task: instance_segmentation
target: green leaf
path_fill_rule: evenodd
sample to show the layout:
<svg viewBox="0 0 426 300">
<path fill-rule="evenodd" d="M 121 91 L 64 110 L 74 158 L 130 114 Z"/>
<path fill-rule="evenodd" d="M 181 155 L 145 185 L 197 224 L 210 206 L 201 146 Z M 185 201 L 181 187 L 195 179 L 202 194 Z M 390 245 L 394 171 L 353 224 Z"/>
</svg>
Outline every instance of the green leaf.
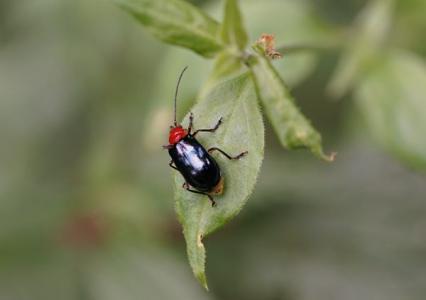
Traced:
<svg viewBox="0 0 426 300">
<path fill-rule="evenodd" d="M 207 148 L 216 146 L 233 155 L 246 151 L 248 151 L 248 155 L 237 161 L 230 161 L 220 155 L 213 154 L 221 168 L 225 187 L 223 195 L 215 197 L 218 206 L 212 207 L 207 197 L 188 192 L 181 187 L 184 181 L 179 173 L 175 173 L 175 183 L 176 211 L 183 226 L 183 230 L 187 246 L 187 252 L 190 264 L 195 275 L 202 285 L 207 289 L 207 282 L 205 272 L 205 250 L 202 239 L 210 233 L 222 226 L 239 212 L 246 202 L 254 187 L 264 154 L 264 130 L 262 118 L 257 102 L 255 90 L 250 76 L 246 74 L 221 83 L 213 88 L 209 94 L 198 102 L 193 109 L 195 128 L 209 128 L 215 125 L 219 118 L 223 117 L 223 123 L 215 133 L 203 133 L 196 137 Z"/>
<path fill-rule="evenodd" d="M 115 0 L 120 6 L 132 15 L 143 25 L 147 27 L 156 37 L 165 42 L 190 49 L 203 56 L 208 57 L 212 57 L 223 48 L 219 38 L 220 27 L 218 23 L 200 10 L 187 2 L 182 0 Z"/>
<path fill-rule="evenodd" d="M 214 62 L 213 69 L 204 85 L 199 94 L 199 98 L 204 98 L 210 91 L 214 87 L 219 83 L 226 81 L 232 78 L 236 77 L 246 70 L 243 64 L 241 59 L 232 54 L 227 51 L 224 51 L 218 54 Z"/>
<path fill-rule="evenodd" d="M 343 96 L 355 83 L 371 60 L 382 47 L 385 41 L 391 25 L 393 7 L 392 0 L 371 0 L 361 12 L 356 21 L 348 43 L 329 84 L 327 89 L 331 95 L 337 98 Z"/>
<path fill-rule="evenodd" d="M 373 135 L 376 139 L 399 158 L 413 167 L 426 169 L 426 141 L 425 137 L 426 131 L 426 65 L 424 60 L 412 53 L 395 51 L 390 53 L 382 55 L 378 62 L 369 72 L 365 74 L 355 92 L 357 103 L 370 128 Z"/>
<path fill-rule="evenodd" d="M 305 147 L 309 149 L 312 153 L 321 158 L 329 161 L 333 160 L 334 155 L 327 156 L 323 153 L 320 134 L 315 130 L 298 108 L 286 85 L 272 65 L 270 61 L 264 56 L 263 49 L 259 46 L 253 46 L 256 53 L 249 58 L 248 63 L 253 75 L 258 95 L 262 103 L 266 113 L 282 145 L 286 148 L 291 149 Z"/>
<path fill-rule="evenodd" d="M 236 46 L 238 50 L 243 50 L 246 46 L 248 41 L 248 37 L 244 27 L 240 11 L 238 5 L 238 0 L 226 0 L 224 10 L 224 19 L 221 32 L 222 39 L 225 44 L 229 45 Z"/>
</svg>

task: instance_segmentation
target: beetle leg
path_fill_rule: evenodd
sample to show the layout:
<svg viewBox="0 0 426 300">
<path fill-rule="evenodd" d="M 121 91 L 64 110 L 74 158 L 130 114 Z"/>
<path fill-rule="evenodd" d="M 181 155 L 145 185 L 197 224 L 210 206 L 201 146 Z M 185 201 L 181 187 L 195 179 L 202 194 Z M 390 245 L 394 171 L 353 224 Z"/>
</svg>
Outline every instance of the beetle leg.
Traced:
<svg viewBox="0 0 426 300">
<path fill-rule="evenodd" d="M 169 149 L 173 148 L 173 145 L 163 145 L 162 148 L 165 149 Z"/>
<path fill-rule="evenodd" d="M 237 160 L 241 158 L 247 154 L 248 154 L 248 151 L 245 151 L 235 156 L 231 156 L 222 150 L 216 147 L 211 147 L 213 148 L 208 149 L 209 154 L 210 153 L 214 151 L 218 151 L 230 160 Z"/>
<path fill-rule="evenodd" d="M 170 167 L 174 169 L 179 171 L 178 168 L 173 165 L 173 160 L 171 160 L 169 164 Z"/>
<path fill-rule="evenodd" d="M 193 118 L 194 120 L 193 114 L 194 113 L 190 112 L 189 119 L 189 125 L 187 131 L 188 129 L 188 134 L 191 134 L 191 132 L 193 125 Z"/>
<path fill-rule="evenodd" d="M 211 202 L 212 207 L 216 206 L 216 202 L 214 200 L 212 196 L 206 193 L 198 191 L 191 189 L 190 188 L 188 183 L 186 182 L 184 183 L 183 183 L 182 187 L 188 191 L 193 193 L 200 194 L 207 196 Z"/>
<path fill-rule="evenodd" d="M 194 136 L 200 132 L 215 132 L 219 127 L 222 123 L 222 116 L 218 121 L 216 125 L 213 128 L 209 129 L 200 129 L 195 131 L 193 135 Z"/>
</svg>

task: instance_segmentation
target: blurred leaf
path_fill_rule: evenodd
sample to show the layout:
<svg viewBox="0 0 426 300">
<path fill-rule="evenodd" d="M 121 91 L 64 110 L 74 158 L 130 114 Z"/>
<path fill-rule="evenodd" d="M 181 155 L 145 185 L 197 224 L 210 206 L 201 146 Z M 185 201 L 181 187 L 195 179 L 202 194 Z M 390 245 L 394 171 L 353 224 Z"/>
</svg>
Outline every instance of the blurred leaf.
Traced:
<svg viewBox="0 0 426 300">
<path fill-rule="evenodd" d="M 134 16 L 140 23 L 148 28 L 156 37 L 165 42 L 191 49 L 201 55 L 207 57 L 211 57 L 221 50 L 223 46 L 219 40 L 218 35 L 220 28 L 219 24 L 214 20 L 197 8 L 183 0 L 115 0 L 120 6 Z"/>
<path fill-rule="evenodd" d="M 371 0 L 361 12 L 356 21 L 353 30 L 350 34 L 348 41 L 349 41 L 329 84 L 327 88 L 331 95 L 337 98 L 343 96 L 353 85 L 360 75 L 361 72 L 384 43 L 392 21 L 392 15 L 393 9 L 392 0 Z"/>
<path fill-rule="evenodd" d="M 364 75 L 355 95 L 359 106 L 369 125 L 375 138 L 389 149 L 405 162 L 416 168 L 426 168 L 426 103 L 425 99 L 426 91 L 426 65 L 424 60 L 412 53 L 395 51 L 384 56 L 368 73 Z"/>
<path fill-rule="evenodd" d="M 200 100 L 193 109 L 196 128 L 211 127 L 222 116 L 224 123 L 215 134 L 200 136 L 200 141 L 206 148 L 214 146 L 222 147 L 226 152 L 237 154 L 247 150 L 249 154 L 239 161 L 230 161 L 220 156 L 215 157 L 220 165 L 225 182 L 224 194 L 217 198 L 217 207 L 211 207 L 210 201 L 205 197 L 188 192 L 181 187 L 184 181 L 179 173 L 175 174 L 176 198 L 176 208 L 179 219 L 182 224 L 187 246 L 187 251 L 190 264 L 195 275 L 203 286 L 207 288 L 207 282 L 205 274 L 205 249 L 201 239 L 216 229 L 222 226 L 239 212 L 247 200 L 254 187 L 263 157 L 264 141 L 264 132 L 262 119 L 257 102 L 254 88 L 249 75 L 243 75 L 220 84 L 213 89 L 208 96 Z"/>
<path fill-rule="evenodd" d="M 245 31 L 242 19 L 238 5 L 238 0 L 225 0 L 224 19 L 222 27 L 221 34 L 223 40 L 225 44 L 235 46 L 240 50 L 243 50 L 246 46 L 248 41 L 248 37 Z"/>
<path fill-rule="evenodd" d="M 425 16 L 426 8 L 426 1 L 422 0 L 400 0 L 396 2 L 395 12 L 396 11 L 394 31 L 392 33 L 392 39 L 395 39 L 397 47 L 407 48 L 420 54 L 426 57 L 426 44 L 423 39 L 418 37 L 425 35 L 426 29 L 426 20 Z"/>
<path fill-rule="evenodd" d="M 287 87 L 268 59 L 264 56 L 262 47 L 254 46 L 256 53 L 250 58 L 248 62 L 254 78 L 258 95 L 262 103 L 266 113 L 281 143 L 285 148 L 292 149 L 303 147 L 307 148 L 318 157 L 328 161 L 333 160 L 333 155 L 328 156 L 323 153 L 320 134 L 316 131 L 300 111 L 297 106 Z"/>
</svg>

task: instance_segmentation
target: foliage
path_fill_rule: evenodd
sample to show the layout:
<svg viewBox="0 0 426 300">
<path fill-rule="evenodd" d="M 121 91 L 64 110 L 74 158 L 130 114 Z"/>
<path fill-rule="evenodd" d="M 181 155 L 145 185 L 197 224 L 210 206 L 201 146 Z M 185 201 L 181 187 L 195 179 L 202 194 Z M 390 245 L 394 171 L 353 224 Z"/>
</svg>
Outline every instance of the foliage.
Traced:
<svg viewBox="0 0 426 300">
<path fill-rule="evenodd" d="M 426 66 L 423 60 L 415 54 L 393 50 L 382 54 L 363 76 L 356 90 L 356 97 L 357 103 L 376 139 L 391 150 L 397 156 L 408 163 L 414 168 L 426 169 L 426 140 L 424 136 L 426 129 L 425 117 L 426 113 L 425 99 L 426 91 Z"/>
</svg>

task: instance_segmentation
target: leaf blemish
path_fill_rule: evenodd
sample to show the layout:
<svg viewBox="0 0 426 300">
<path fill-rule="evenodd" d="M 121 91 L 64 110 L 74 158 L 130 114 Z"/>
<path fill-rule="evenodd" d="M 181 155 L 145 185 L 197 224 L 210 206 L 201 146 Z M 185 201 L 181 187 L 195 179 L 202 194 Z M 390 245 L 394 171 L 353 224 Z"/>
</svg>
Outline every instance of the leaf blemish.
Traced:
<svg viewBox="0 0 426 300">
<path fill-rule="evenodd" d="M 201 234 L 200 233 L 197 237 L 197 245 L 199 248 L 203 248 L 204 247 L 202 243 L 202 238 L 203 238 Z"/>
</svg>

